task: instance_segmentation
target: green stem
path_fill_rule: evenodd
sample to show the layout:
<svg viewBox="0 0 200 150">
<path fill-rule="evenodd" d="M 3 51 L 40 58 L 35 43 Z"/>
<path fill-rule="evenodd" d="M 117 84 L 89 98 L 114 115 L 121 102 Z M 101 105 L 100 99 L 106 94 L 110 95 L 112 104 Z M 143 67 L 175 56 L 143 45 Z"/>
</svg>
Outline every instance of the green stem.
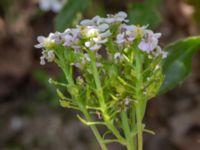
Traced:
<svg viewBox="0 0 200 150">
<path fill-rule="evenodd" d="M 127 142 L 127 150 L 135 150 L 135 148 L 134 141 L 132 137 L 134 136 L 131 135 L 131 131 L 129 125 L 128 118 L 126 112 L 122 111 L 124 112 L 121 112 L 121 116 L 122 124 L 124 132 Z"/>
<path fill-rule="evenodd" d="M 140 114 L 141 114 L 139 106 L 136 110 L 137 125 L 138 137 L 138 150 L 143 150 L 143 133 L 142 120 Z"/>
<path fill-rule="evenodd" d="M 73 75 L 71 71 L 70 73 L 68 69 L 70 69 L 69 67 L 67 70 L 67 66 L 66 66 L 64 61 L 62 58 L 61 61 L 59 64 L 64 73 L 68 83 L 71 85 L 74 85 L 74 82 L 72 76 Z M 95 125 L 91 125 L 90 127 L 98 142 L 99 143 L 102 150 L 108 150 L 105 144 L 104 145 L 104 141 L 100 134 Z M 80 100 L 77 101 L 79 101 L 78 103 L 79 107 L 86 118 L 87 120 L 92 122 L 92 119 L 88 112 L 83 106 Z M 74 97 L 73 95 L 72 97 Z M 78 97 L 77 99 L 79 99 Z"/>
<path fill-rule="evenodd" d="M 102 150 L 108 150 L 105 144 L 104 145 L 104 141 L 102 137 L 97 129 L 95 125 L 91 125 L 90 127 L 98 142 L 99 143 Z M 81 109 L 83 113 L 87 120 L 92 122 L 92 118 L 91 117 L 85 108 L 81 107 Z"/>
<path fill-rule="evenodd" d="M 130 113 L 130 118 L 131 116 L 130 121 L 130 126 L 131 132 L 134 132 L 135 128 L 134 128 L 136 124 L 136 113 L 134 108 L 134 104 L 131 108 Z M 133 142 L 134 146 L 134 149 L 136 149 L 136 139 L 134 135 L 132 135 Z"/>
<path fill-rule="evenodd" d="M 96 93 L 98 98 L 99 98 L 101 110 L 102 110 L 102 115 L 105 122 L 107 126 L 112 132 L 114 134 L 121 144 L 125 145 L 126 141 L 125 140 L 120 134 L 119 132 L 113 124 L 111 118 L 110 120 L 110 116 L 108 114 L 107 110 L 107 106 L 106 106 L 104 97 L 103 90 L 102 88 L 100 79 L 98 71 L 96 66 L 96 62 L 95 58 L 94 53 L 90 53 L 91 58 L 92 56 L 92 60 L 91 64 L 92 62 L 93 75 L 95 80 L 96 88 Z"/>
<path fill-rule="evenodd" d="M 142 110 L 144 109 L 143 107 L 144 103 L 144 99 L 142 98 L 143 94 L 142 96 L 142 91 L 141 91 L 143 84 L 142 86 L 143 81 L 142 74 L 142 64 L 140 56 L 140 52 L 138 49 L 136 52 L 136 97 L 137 101 L 136 108 L 136 114 L 137 130 L 137 134 L 138 142 L 137 140 L 138 144 L 138 150 L 143 150 L 143 130 L 142 123 L 143 115 Z"/>
</svg>

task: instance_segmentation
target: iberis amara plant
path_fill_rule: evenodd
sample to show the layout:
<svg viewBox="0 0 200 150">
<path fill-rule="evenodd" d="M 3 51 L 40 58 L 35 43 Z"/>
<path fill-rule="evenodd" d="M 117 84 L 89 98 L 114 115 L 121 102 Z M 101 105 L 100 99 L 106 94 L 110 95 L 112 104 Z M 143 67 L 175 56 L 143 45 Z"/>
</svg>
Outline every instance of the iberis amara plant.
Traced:
<svg viewBox="0 0 200 150">
<path fill-rule="evenodd" d="M 34 47 L 42 49 L 41 64 L 43 65 L 47 62 L 53 62 L 58 65 L 65 75 L 66 79 L 66 83 L 61 83 L 50 79 L 50 82 L 63 88 L 57 91 L 62 106 L 78 110 L 82 113 L 77 116 L 81 122 L 91 127 L 94 134 L 102 149 L 107 150 L 107 143 L 117 142 L 124 146 L 129 150 L 143 150 L 143 132 L 154 133 L 145 127 L 143 120 L 147 104 L 150 99 L 156 96 L 160 92 L 172 87 L 177 81 L 166 80 L 168 78 L 166 71 L 171 71 L 169 65 L 163 65 L 168 54 L 166 51 L 162 50 L 158 43 L 162 33 L 155 33 L 147 28 L 149 26 L 128 25 L 127 14 L 124 12 L 120 12 L 114 15 L 109 15 L 105 18 L 96 16 L 90 20 L 88 19 L 82 21 L 74 28 L 67 29 L 62 33 L 58 32 L 50 33 L 48 37 L 38 36 L 38 44 Z M 103 133 L 99 132 L 97 126 L 105 126 L 107 130 Z M 178 42 L 167 47 L 168 49 L 181 43 Z M 172 57 L 169 62 L 174 63 Z M 178 60 L 179 58 L 174 57 Z"/>
</svg>

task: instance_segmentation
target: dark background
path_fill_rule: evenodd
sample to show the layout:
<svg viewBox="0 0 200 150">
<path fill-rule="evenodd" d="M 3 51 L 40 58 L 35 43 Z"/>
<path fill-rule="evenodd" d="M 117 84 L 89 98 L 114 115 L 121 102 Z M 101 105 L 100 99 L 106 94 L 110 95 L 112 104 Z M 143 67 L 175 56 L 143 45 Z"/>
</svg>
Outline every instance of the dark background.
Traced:
<svg viewBox="0 0 200 150">
<path fill-rule="evenodd" d="M 55 88 L 47 82 L 50 76 L 62 81 L 62 76 L 59 72 L 58 68 L 53 64 L 48 64 L 44 66 L 39 65 L 40 50 L 36 50 L 34 47 L 38 35 L 46 35 L 50 32 L 54 32 L 54 20 L 57 14 L 50 11 L 46 12 L 39 10 L 36 0 L 0 0 L 0 150 L 95 150 L 100 149 L 90 130 L 79 122 L 74 111 L 60 107 L 55 92 Z M 150 101 L 146 115 L 145 122 L 148 128 L 156 132 L 155 136 L 145 134 L 144 142 L 145 146 L 145 150 L 200 150 L 200 52 L 194 56 L 192 64 L 193 68 L 192 73 L 181 85 L 169 92 Z M 153 10 L 156 10 L 160 17 L 151 19 L 152 23 L 155 23 L 152 28 L 156 31 L 164 33 L 161 39 L 161 45 L 163 46 L 174 40 L 194 35 L 200 34 L 200 0 L 162 0 Z M 144 1 L 118 0 L 94 0 L 91 6 L 81 14 L 83 18 L 91 17 L 97 14 L 110 13 L 115 13 L 121 10 L 127 11 L 130 8 L 126 5 L 136 2 L 144 3 Z M 110 145 L 110 150 L 123 150 L 117 144 Z M 139 9 L 139 14 L 144 12 Z M 144 16 L 152 13 L 148 12 Z"/>
</svg>

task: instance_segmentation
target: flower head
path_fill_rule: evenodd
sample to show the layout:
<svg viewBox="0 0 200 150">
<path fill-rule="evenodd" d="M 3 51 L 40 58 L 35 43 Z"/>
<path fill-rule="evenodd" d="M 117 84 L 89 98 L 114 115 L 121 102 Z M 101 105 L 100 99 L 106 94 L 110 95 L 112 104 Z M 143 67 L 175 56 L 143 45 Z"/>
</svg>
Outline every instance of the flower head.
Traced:
<svg viewBox="0 0 200 150">
<path fill-rule="evenodd" d="M 158 40 L 161 36 L 161 33 L 154 33 L 150 30 L 145 30 L 144 36 L 143 37 L 141 41 L 138 46 L 141 50 L 146 52 L 150 52 L 154 50 L 155 50 L 158 45 Z"/>
<path fill-rule="evenodd" d="M 140 50 L 141 52 L 149 55 L 149 57 L 157 57 L 161 56 L 163 58 L 167 57 L 167 53 L 162 50 L 159 45 L 159 38 L 161 37 L 161 33 L 156 33 L 146 28 L 149 26 L 144 26 L 128 25 L 127 15 L 125 12 L 120 12 L 113 15 L 109 14 L 105 18 L 97 16 L 91 19 L 86 19 L 81 21 L 80 24 L 75 27 L 77 28 L 67 28 L 64 32 L 60 33 L 61 32 L 49 33 L 48 37 L 40 36 L 39 35 L 37 39 L 39 43 L 34 46 L 37 48 L 43 48 L 43 54 L 41 57 L 41 63 L 44 64 L 45 60 L 52 61 L 55 56 L 54 55 L 53 51 L 55 51 L 54 47 L 58 46 L 64 47 L 68 49 L 74 50 L 74 53 L 87 53 L 87 49 L 94 52 L 98 52 L 101 49 L 108 50 L 111 48 L 107 46 L 111 44 L 113 48 L 113 52 L 108 55 L 114 55 L 111 58 L 122 60 L 123 56 L 127 59 L 126 55 L 123 55 L 122 50 L 126 51 L 130 48 L 133 47 Z"/>
</svg>

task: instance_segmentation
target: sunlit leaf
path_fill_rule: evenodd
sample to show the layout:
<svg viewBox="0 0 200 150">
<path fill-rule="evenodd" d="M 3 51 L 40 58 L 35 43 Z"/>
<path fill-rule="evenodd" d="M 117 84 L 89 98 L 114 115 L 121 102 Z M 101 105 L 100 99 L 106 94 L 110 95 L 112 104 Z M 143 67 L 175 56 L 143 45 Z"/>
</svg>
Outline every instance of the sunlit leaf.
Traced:
<svg viewBox="0 0 200 150">
<path fill-rule="evenodd" d="M 181 83 L 190 73 L 191 72 L 192 64 L 191 66 L 192 58 L 193 54 L 200 48 L 200 36 L 196 37 L 191 37 L 186 39 L 180 40 L 169 45 L 165 48 L 165 51 L 168 51 L 168 56 L 164 62 L 163 65 L 163 70 L 165 75 L 165 79 L 160 89 L 160 92 L 158 93 L 163 93 L 173 88 L 177 85 Z"/>
</svg>

